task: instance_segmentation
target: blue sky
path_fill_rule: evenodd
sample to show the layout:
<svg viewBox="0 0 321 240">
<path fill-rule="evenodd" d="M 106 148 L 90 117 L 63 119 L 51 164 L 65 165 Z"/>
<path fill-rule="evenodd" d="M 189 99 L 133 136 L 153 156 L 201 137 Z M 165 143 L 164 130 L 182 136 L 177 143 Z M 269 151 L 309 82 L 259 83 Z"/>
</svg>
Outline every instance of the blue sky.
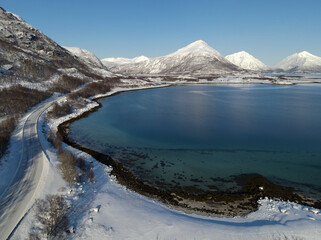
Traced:
<svg viewBox="0 0 321 240">
<path fill-rule="evenodd" d="M 46 0 L 0 0 L 0 6 L 19 15 L 32 25 L 60 44 L 66 46 L 76 46 L 90 50 L 100 58 L 109 57 L 132 57 L 143 55 L 150 57 L 154 57 L 168 54 L 196 40 L 202 39 L 222 54 L 225 55 L 244 50 L 258 58 L 268 65 L 273 65 L 288 55 L 305 50 L 321 57 L 321 0 L 271 0 L 267 1 L 259 0 L 155 0 Z"/>
</svg>

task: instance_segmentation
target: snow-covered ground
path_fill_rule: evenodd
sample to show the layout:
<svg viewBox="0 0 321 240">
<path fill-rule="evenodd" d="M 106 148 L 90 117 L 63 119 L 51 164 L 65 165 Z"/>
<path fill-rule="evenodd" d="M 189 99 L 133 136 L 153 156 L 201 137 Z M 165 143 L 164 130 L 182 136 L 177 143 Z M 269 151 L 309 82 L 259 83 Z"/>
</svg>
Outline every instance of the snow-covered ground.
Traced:
<svg viewBox="0 0 321 240">
<path fill-rule="evenodd" d="M 80 156 L 93 163 L 95 175 L 95 182 L 78 184 L 69 189 L 62 179 L 57 169 L 58 160 L 55 151 L 46 139 L 46 133 L 50 127 L 55 128 L 61 123 L 96 106 L 94 101 L 82 109 L 77 111 L 70 115 L 45 124 L 45 115 L 41 116 L 39 124 L 45 126 L 43 131 L 39 131 L 39 138 L 46 154 L 50 160 L 50 165 L 44 189 L 38 196 L 43 199 L 46 194 L 52 194 L 56 193 L 64 195 L 72 207 L 70 219 L 72 233 L 68 235 L 70 239 L 172 239 L 320 239 L 321 233 L 321 214 L 319 210 L 289 202 L 265 199 L 261 200 L 259 210 L 245 217 L 228 218 L 224 217 L 207 217 L 184 213 L 169 208 L 153 200 L 140 195 L 117 183 L 116 179 L 110 175 L 110 168 L 96 161 L 89 155 L 69 146 L 64 146 L 76 155 Z M 30 230 L 37 225 L 32 207 L 13 235 L 12 239 L 20 239 L 25 238 Z M 131 90 L 132 89 L 117 88 L 106 95 L 110 95 L 119 91 Z"/>
<path fill-rule="evenodd" d="M 283 239 L 284 235 L 290 239 L 319 239 L 321 232 L 321 214 L 316 210 L 291 203 L 275 201 L 266 199 L 262 200 L 260 209 L 256 212 L 251 214 L 245 218 L 238 217 L 234 218 L 216 218 L 202 217 L 195 215 L 190 215 L 170 209 L 154 201 L 141 196 L 130 191 L 116 182 L 113 178 L 108 175 L 110 169 L 100 164 L 95 165 L 96 182 L 92 187 L 94 188 L 95 196 L 87 196 L 91 203 L 78 221 L 76 227 L 76 233 L 70 238 L 75 239 L 194 239 Z"/>
</svg>

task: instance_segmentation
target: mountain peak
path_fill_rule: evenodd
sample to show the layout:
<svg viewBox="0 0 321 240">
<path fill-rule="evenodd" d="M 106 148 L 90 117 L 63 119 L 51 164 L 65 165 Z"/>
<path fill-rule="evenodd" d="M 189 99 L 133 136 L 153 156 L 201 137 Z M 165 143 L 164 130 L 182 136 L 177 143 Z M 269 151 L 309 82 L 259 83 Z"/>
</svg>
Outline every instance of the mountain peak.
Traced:
<svg viewBox="0 0 321 240">
<path fill-rule="evenodd" d="M 296 53 L 287 57 L 277 64 L 275 67 L 276 68 L 282 69 L 286 71 L 297 72 L 301 72 L 320 73 L 321 71 L 321 58 L 310 53 L 306 51 L 301 51 L 303 52 Z"/>
<path fill-rule="evenodd" d="M 23 22 L 25 21 L 19 16 L 15 14 L 5 10 L 4 8 L 0 7 L 0 19 L 5 20 L 15 20 Z"/>
<path fill-rule="evenodd" d="M 208 46 L 208 45 L 205 41 L 201 40 L 198 40 L 194 42 L 193 42 L 190 44 L 188 45 L 199 46 L 205 46 L 203 45 Z"/>
<path fill-rule="evenodd" d="M 259 60 L 250 54 L 245 51 L 241 51 L 227 56 L 225 58 L 232 63 L 244 69 L 252 70 L 256 71 L 263 70 L 267 69 L 267 66 Z"/>
<path fill-rule="evenodd" d="M 149 58 L 143 55 L 139 56 L 132 59 L 136 62 L 146 61 L 150 59 Z"/>
<path fill-rule="evenodd" d="M 186 48 L 191 49 L 206 48 L 211 48 L 205 41 L 201 40 L 198 40 L 189 44 L 183 48 L 182 49 Z"/>
<path fill-rule="evenodd" d="M 220 58 L 224 58 L 220 53 L 208 45 L 205 41 L 201 40 L 198 40 L 178 50 L 172 54 L 168 55 L 170 56 L 174 56 L 172 55 L 179 56 L 183 56 L 191 54 L 201 56 L 212 56 L 216 58 L 218 57 Z"/>
<path fill-rule="evenodd" d="M 298 55 L 300 57 L 307 57 L 312 56 L 314 55 L 306 51 L 301 51 L 303 52 L 299 52 Z"/>
<path fill-rule="evenodd" d="M 251 55 L 249 53 L 243 50 L 234 54 L 247 55 Z"/>
</svg>

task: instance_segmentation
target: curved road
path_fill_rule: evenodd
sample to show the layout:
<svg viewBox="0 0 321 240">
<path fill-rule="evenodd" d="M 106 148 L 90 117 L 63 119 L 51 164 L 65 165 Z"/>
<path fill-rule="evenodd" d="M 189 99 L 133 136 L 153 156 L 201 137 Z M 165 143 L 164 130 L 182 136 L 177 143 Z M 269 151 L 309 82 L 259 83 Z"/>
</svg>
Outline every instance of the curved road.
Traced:
<svg viewBox="0 0 321 240">
<path fill-rule="evenodd" d="M 24 123 L 22 131 L 22 147 L 19 152 L 19 162 L 15 173 L 11 173 L 14 175 L 10 184 L 4 192 L 0 193 L 0 240 L 9 238 L 11 234 L 32 205 L 37 195 L 37 192 L 41 191 L 44 185 L 44 180 L 48 170 L 49 165 L 48 160 L 42 149 L 41 145 L 38 138 L 37 127 L 38 120 L 40 116 L 54 101 L 51 101 L 40 105 L 29 114 Z"/>
</svg>

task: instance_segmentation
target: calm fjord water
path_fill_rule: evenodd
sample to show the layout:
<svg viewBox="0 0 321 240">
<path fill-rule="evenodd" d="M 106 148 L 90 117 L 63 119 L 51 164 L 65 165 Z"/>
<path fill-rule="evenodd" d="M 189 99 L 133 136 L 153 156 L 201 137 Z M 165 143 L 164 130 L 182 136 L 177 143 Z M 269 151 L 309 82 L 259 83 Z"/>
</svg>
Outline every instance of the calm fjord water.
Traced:
<svg viewBox="0 0 321 240">
<path fill-rule="evenodd" d="M 286 86 L 264 85 L 197 85 L 195 86 L 183 86 L 127 92 L 100 100 L 103 107 L 86 117 L 76 121 L 70 127 L 71 137 L 78 142 L 92 149 L 113 156 L 146 182 L 161 187 L 170 188 L 178 186 L 193 186 L 208 190 L 233 190 L 238 189 L 233 177 L 242 174 L 260 174 L 275 182 L 288 186 L 293 186 L 304 192 L 321 192 L 321 85 L 304 85 Z"/>
</svg>

